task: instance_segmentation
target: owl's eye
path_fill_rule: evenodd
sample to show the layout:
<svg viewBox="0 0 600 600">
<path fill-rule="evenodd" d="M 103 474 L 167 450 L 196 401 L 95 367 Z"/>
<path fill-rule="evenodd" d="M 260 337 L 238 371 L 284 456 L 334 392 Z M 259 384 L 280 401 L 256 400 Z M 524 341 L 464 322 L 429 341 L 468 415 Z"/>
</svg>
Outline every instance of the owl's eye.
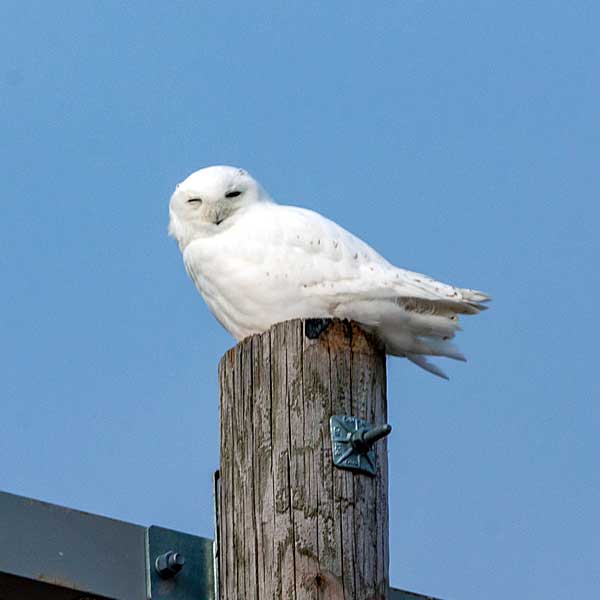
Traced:
<svg viewBox="0 0 600 600">
<path fill-rule="evenodd" d="M 233 198 L 238 196 L 242 194 L 242 192 L 240 191 L 232 191 L 225 194 L 226 199 L 227 198 Z"/>
<path fill-rule="evenodd" d="M 200 198 L 192 198 L 187 200 L 188 203 L 196 203 L 200 204 L 202 203 L 202 199 Z"/>
</svg>

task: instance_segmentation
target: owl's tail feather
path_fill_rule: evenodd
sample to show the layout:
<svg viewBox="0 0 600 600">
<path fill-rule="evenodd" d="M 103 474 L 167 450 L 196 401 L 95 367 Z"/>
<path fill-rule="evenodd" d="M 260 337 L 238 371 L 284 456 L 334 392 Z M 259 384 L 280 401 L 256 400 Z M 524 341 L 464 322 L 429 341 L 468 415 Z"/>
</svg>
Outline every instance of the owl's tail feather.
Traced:
<svg viewBox="0 0 600 600">
<path fill-rule="evenodd" d="M 466 362 L 466 358 L 455 345 L 451 343 L 446 339 L 441 339 L 431 336 L 416 336 L 413 346 L 417 351 L 417 353 L 438 356 L 444 356 L 459 361 Z"/>
<path fill-rule="evenodd" d="M 461 293 L 466 305 L 473 309 L 477 312 L 489 309 L 489 307 L 484 304 L 493 300 L 490 296 L 481 291 L 465 288 L 459 288 L 459 292 Z"/>
<path fill-rule="evenodd" d="M 458 288 L 464 299 L 470 302 L 488 302 L 492 300 L 491 296 L 481 291 L 467 288 Z"/>
<path fill-rule="evenodd" d="M 406 354 L 407 359 L 423 369 L 437 376 L 446 380 L 449 380 L 449 377 L 436 365 L 428 361 L 425 356 L 421 355 L 413 354 Z"/>
</svg>

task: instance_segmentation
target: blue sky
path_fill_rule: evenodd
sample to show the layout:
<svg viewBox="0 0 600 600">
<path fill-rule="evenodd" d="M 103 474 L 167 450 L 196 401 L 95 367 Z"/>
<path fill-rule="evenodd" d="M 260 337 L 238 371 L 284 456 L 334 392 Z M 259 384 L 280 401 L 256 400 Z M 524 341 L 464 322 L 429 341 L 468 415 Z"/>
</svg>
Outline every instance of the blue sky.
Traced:
<svg viewBox="0 0 600 600">
<path fill-rule="evenodd" d="M 316 209 L 357 233 L 394 263 L 457 284 L 485 289 L 495 297 L 491 311 L 465 321 L 459 344 L 470 362 L 445 364 L 452 381 L 442 382 L 402 360 L 389 360 L 391 571 L 393 585 L 456 600 L 597 597 L 600 592 L 600 440 L 600 386 L 596 377 L 600 148 L 600 4 L 593 2 L 292 2 L 36 2 L 4 0 L 0 6 L 0 136 L 2 210 L 0 323 L 1 343 L 0 489 L 144 524 L 157 524 L 212 537 L 211 474 L 218 464 L 217 362 L 233 341 L 211 316 L 185 274 L 176 244 L 166 236 L 168 198 L 176 182 L 202 166 L 225 163 L 245 167 L 280 201 Z"/>
</svg>

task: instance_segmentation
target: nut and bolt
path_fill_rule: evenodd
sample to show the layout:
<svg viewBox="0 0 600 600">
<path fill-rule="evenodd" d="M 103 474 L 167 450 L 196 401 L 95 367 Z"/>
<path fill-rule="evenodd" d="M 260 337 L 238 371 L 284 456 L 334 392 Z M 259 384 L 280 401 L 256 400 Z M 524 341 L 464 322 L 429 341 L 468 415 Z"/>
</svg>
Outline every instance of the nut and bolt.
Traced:
<svg viewBox="0 0 600 600">
<path fill-rule="evenodd" d="M 157 557 L 155 563 L 155 569 L 161 578 L 166 579 L 171 578 L 181 571 L 185 563 L 185 557 L 179 553 L 173 551 L 169 551 Z"/>
</svg>

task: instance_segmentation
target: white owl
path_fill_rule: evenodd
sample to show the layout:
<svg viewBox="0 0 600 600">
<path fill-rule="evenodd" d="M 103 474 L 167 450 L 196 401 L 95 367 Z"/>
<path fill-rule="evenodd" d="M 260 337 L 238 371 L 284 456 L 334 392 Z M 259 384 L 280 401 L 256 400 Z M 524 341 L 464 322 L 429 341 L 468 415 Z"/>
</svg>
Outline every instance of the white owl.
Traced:
<svg viewBox="0 0 600 600">
<path fill-rule="evenodd" d="M 389 354 L 406 358 L 434 374 L 447 377 L 438 367 L 427 360 L 426 355 L 465 359 L 450 341 L 459 329 L 458 314 L 478 314 L 490 298 L 483 292 L 446 285 L 424 275 L 395 267 L 365 243 L 335 223 L 313 211 L 275 203 L 257 182 L 244 170 L 228 166 L 213 166 L 196 171 L 178 185 L 171 198 L 169 232 L 178 242 L 187 271 L 215 317 L 237 340 L 266 330 L 275 323 L 295 318 L 337 318 L 354 320 L 378 336 Z"/>
</svg>

